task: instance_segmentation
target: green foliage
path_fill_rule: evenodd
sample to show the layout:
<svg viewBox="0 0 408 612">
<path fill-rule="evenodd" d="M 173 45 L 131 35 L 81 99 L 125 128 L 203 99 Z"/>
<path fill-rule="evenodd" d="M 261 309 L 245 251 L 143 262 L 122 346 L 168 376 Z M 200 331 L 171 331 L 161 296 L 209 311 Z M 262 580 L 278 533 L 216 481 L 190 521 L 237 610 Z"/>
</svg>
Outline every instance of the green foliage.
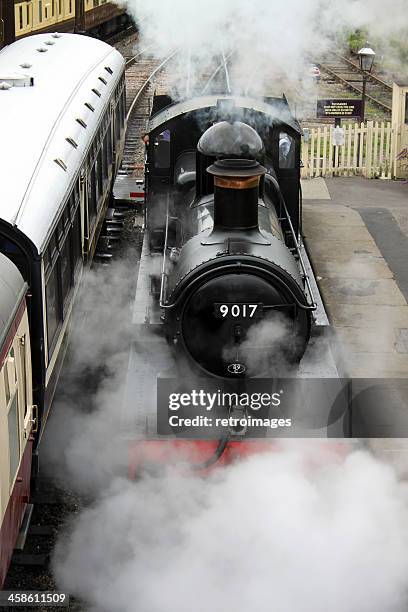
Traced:
<svg viewBox="0 0 408 612">
<path fill-rule="evenodd" d="M 348 43 L 349 49 L 351 53 L 357 53 L 363 46 L 364 48 L 367 38 L 367 31 L 359 29 L 356 29 L 348 34 Z"/>
</svg>

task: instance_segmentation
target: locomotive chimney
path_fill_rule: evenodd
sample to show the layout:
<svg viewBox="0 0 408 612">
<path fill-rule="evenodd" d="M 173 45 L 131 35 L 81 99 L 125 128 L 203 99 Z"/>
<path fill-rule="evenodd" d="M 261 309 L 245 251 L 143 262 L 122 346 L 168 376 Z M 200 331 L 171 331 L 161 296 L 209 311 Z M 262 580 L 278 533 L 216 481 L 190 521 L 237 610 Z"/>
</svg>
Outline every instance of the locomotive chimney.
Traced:
<svg viewBox="0 0 408 612">
<path fill-rule="evenodd" d="M 208 173 L 214 176 L 214 230 L 249 230 L 258 228 L 258 215 L 259 185 L 261 176 L 265 174 L 266 170 L 258 161 L 246 159 L 223 159 L 217 161 L 207 169 Z"/>
</svg>

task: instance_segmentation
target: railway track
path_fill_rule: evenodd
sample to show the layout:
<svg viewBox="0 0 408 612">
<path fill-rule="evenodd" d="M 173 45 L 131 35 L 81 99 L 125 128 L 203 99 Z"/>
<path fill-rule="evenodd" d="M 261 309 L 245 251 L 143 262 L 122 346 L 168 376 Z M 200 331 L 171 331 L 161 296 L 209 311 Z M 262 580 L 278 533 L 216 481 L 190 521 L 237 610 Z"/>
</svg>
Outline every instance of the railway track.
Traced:
<svg viewBox="0 0 408 612">
<path fill-rule="evenodd" d="M 131 24 L 123 30 L 120 31 L 104 39 L 105 42 L 113 46 L 119 50 L 122 54 L 126 54 L 126 49 L 129 45 L 134 44 L 138 36 L 138 32 L 135 24 Z"/>
<path fill-rule="evenodd" d="M 362 72 L 357 64 L 345 57 L 332 52 L 324 57 L 322 61 L 316 63 L 322 73 L 322 78 L 327 80 L 332 79 L 350 91 L 362 95 Z M 367 74 L 367 87 L 366 96 L 369 101 L 388 115 L 392 110 L 392 86 L 374 74 Z"/>
<path fill-rule="evenodd" d="M 128 200 L 131 194 L 142 194 L 142 186 L 144 179 L 144 165 L 145 145 L 143 138 L 150 113 L 152 99 L 159 75 L 163 72 L 176 53 L 171 54 L 163 60 L 158 60 L 150 53 L 148 48 L 129 58 L 126 63 L 126 134 L 122 162 L 117 175 L 114 188 L 114 195 L 116 200 Z"/>
</svg>

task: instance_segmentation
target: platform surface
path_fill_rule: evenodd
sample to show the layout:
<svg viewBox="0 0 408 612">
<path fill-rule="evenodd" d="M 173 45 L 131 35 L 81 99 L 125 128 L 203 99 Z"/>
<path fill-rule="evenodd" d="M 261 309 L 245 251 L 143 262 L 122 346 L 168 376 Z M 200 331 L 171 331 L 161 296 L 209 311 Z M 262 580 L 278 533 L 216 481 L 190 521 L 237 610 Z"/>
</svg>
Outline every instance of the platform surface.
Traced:
<svg viewBox="0 0 408 612">
<path fill-rule="evenodd" d="M 347 374 L 353 377 L 388 378 L 408 378 L 408 187 L 406 183 L 356 178 L 336 178 L 324 180 L 320 179 L 303 180 L 303 232 L 314 270 L 330 321 L 339 340 L 340 360 Z"/>
</svg>

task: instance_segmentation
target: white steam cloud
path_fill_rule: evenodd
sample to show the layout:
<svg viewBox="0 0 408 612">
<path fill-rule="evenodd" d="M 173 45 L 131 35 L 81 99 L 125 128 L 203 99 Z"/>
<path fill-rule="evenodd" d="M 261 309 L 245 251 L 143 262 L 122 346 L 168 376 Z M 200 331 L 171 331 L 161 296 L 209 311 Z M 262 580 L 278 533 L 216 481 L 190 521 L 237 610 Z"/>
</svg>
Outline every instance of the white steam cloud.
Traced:
<svg viewBox="0 0 408 612">
<path fill-rule="evenodd" d="M 274 609 L 284 612 L 405 612 L 407 602 L 408 584 L 408 486 L 400 482 L 392 468 L 359 451 L 348 454 L 353 445 L 328 441 L 275 443 L 275 451 L 235 463 L 204 478 L 169 470 L 155 476 L 145 474 L 137 483 L 125 479 L 127 444 L 121 440 L 121 395 L 128 343 L 133 339 L 130 321 L 134 259 L 113 264 L 107 271 L 91 272 L 87 277 L 84 300 L 88 314 L 75 338 L 75 352 L 71 357 L 64 396 L 60 396 L 47 432 L 47 454 L 42 457 L 54 477 L 56 473 L 64 484 L 95 500 L 78 514 L 59 540 L 52 560 L 57 585 L 83 601 L 82 612 L 191 612 L 265 612 Z M 90 404 L 76 403 L 95 368 L 103 368 L 103 375 Z"/>
<path fill-rule="evenodd" d="M 107 276 L 90 274 L 87 321 L 75 339 L 67 390 L 56 406 L 47 434 L 48 442 L 44 463 L 70 487 L 95 497 L 95 502 L 81 513 L 56 546 L 54 566 L 58 586 L 81 598 L 94 612 L 270 612 L 406 612 L 408 601 L 408 490 L 391 468 L 362 451 L 352 452 L 342 462 L 322 450 L 322 440 L 304 448 L 298 440 L 288 447 L 280 443 L 276 453 L 253 457 L 203 478 L 169 472 L 154 477 L 146 475 L 136 483 L 117 475 L 126 467 L 127 447 L 121 436 L 121 393 L 127 361 L 127 348 L 135 333 L 130 324 L 133 295 L 130 287 L 137 268 L 132 260 L 112 266 Z M 180 49 L 175 93 L 185 96 L 189 58 L 192 89 L 220 53 L 233 51 L 232 91 L 276 95 L 298 89 L 306 63 L 335 44 L 346 28 L 366 27 L 373 36 L 389 39 L 408 27 L 407 0 L 393 0 L 386 6 L 383 0 L 285 0 L 260 0 L 256 3 L 240 0 L 129 0 L 127 6 L 141 28 L 140 47 L 152 41 L 158 56 Z M 78 403 L 82 384 L 87 384 L 87 372 L 97 365 L 103 374 L 89 407 Z M 332 440 L 325 450 L 334 449 Z"/>
<path fill-rule="evenodd" d="M 233 91 L 238 93 L 248 91 L 264 95 L 281 95 L 283 91 L 290 96 L 294 92 L 305 87 L 305 65 L 311 61 L 315 61 L 331 48 L 342 52 L 345 32 L 361 28 L 379 44 L 389 52 L 388 42 L 399 36 L 404 40 L 408 26 L 407 0 L 392 0 L 385 6 L 383 0 L 344 0 L 340 3 L 329 0 L 288 0 L 282 3 L 275 0 L 259 0 L 256 4 L 243 0 L 129 0 L 122 2 L 136 21 L 140 31 L 140 46 L 153 42 L 155 54 L 165 57 L 176 49 L 180 49 L 177 81 L 173 86 L 180 96 L 184 94 L 188 71 L 192 80 L 198 82 L 204 73 L 208 75 L 208 64 L 212 58 L 220 59 L 222 53 L 234 52 L 230 61 Z"/>
<path fill-rule="evenodd" d="M 131 323 L 134 294 L 135 256 L 133 252 L 129 252 L 128 256 L 115 262 L 107 268 L 95 268 L 85 274 L 79 310 L 76 314 L 70 341 L 71 347 L 53 410 L 53 415 L 48 425 L 42 450 L 45 470 L 49 470 L 51 476 L 64 483 L 69 483 L 75 490 L 88 495 L 97 493 L 120 471 L 126 470 L 127 448 L 124 442 L 123 423 L 126 416 L 126 407 L 123 400 L 123 392 L 129 356 L 129 347 L 135 335 Z"/>
<path fill-rule="evenodd" d="M 287 346 L 288 336 L 294 339 L 293 324 L 289 319 L 279 312 L 275 312 L 259 321 L 254 323 L 249 329 L 246 337 L 238 344 L 230 344 L 224 350 L 224 359 L 233 362 L 244 363 L 250 376 L 276 376 L 278 372 L 287 374 L 290 370 L 290 365 L 288 359 L 288 354 L 284 351 Z"/>
<path fill-rule="evenodd" d="M 55 556 L 56 575 L 62 587 L 82 598 L 100 612 L 166 612 L 176 610 L 183 612 L 266 612 L 272 610 L 289 612 L 403 612 L 407 606 L 408 568 L 408 487 L 398 482 L 392 470 L 363 452 L 353 452 L 344 462 L 332 461 L 314 445 L 301 452 L 297 449 L 255 457 L 216 473 L 206 479 L 179 476 L 170 472 L 160 477 L 146 477 L 136 484 L 117 479 L 103 494 L 100 500 L 81 515 L 73 528 L 59 544 Z"/>
<path fill-rule="evenodd" d="M 394 470 L 364 452 L 352 452 L 343 461 L 340 455 L 353 449 L 351 445 L 329 441 L 313 441 L 306 445 L 298 440 L 289 445 L 277 440 L 276 452 L 252 457 L 203 478 L 170 470 L 155 476 L 145 475 L 135 483 L 125 479 L 128 456 L 127 441 L 122 437 L 123 385 L 127 364 L 127 348 L 135 335 L 130 323 L 135 269 L 134 257 L 89 274 L 84 291 L 85 316 L 82 327 L 76 328 L 65 394 L 58 399 L 47 433 L 47 451 L 42 462 L 67 485 L 93 499 L 92 504 L 73 517 L 73 523 L 59 539 L 52 562 L 58 587 L 80 598 L 87 612 L 210 612 L 266 612 L 272 609 L 289 612 L 405 612 L 408 599 L 408 486 L 399 481 Z M 103 372 L 89 405 L 80 402 L 82 389 L 91 383 L 97 369 Z"/>
</svg>

